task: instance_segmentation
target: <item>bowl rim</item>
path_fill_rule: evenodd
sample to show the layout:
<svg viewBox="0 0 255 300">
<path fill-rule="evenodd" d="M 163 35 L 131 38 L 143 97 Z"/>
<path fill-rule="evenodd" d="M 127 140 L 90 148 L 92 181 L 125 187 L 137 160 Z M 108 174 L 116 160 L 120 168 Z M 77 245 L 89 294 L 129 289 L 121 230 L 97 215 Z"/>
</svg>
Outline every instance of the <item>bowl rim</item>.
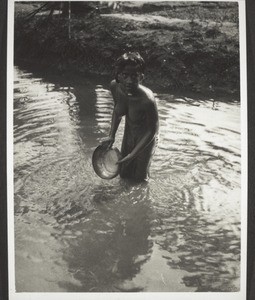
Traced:
<svg viewBox="0 0 255 300">
<path fill-rule="evenodd" d="M 99 157 L 104 153 L 114 150 L 120 160 L 121 158 L 121 153 L 117 147 L 111 147 L 109 148 L 103 145 L 98 145 L 100 146 L 97 146 L 93 153 L 92 158 L 92 165 L 95 172 L 100 178 L 105 179 L 112 179 L 116 177 L 119 173 L 119 165 L 118 167 L 116 171 L 116 172 L 111 175 L 107 176 L 102 174 L 102 172 L 100 172 L 100 166 L 98 163 Z"/>
</svg>

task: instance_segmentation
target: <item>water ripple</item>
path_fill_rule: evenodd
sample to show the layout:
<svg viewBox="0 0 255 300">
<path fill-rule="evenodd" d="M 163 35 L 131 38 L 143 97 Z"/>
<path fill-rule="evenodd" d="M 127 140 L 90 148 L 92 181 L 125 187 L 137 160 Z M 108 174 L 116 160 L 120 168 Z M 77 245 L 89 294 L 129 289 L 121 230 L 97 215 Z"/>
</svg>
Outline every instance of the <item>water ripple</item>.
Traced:
<svg viewBox="0 0 255 300">
<path fill-rule="evenodd" d="M 54 83 L 15 68 L 14 95 L 14 146 L 15 230 L 17 291 L 70 291 L 74 292 L 181 291 L 185 292 L 202 291 L 238 291 L 240 275 L 240 158 L 240 107 L 238 103 L 217 102 L 211 99 L 205 101 L 165 94 L 156 95 L 159 113 L 160 131 L 159 142 L 151 167 L 151 178 L 148 184 L 136 184 L 116 178 L 108 181 L 100 179 L 93 171 L 91 160 L 92 154 L 100 139 L 109 133 L 111 116 L 114 103 L 108 88 L 98 80 L 81 79 L 81 83 L 60 84 L 59 79 Z M 116 145 L 120 148 L 124 125 L 123 121 L 116 136 Z"/>
</svg>

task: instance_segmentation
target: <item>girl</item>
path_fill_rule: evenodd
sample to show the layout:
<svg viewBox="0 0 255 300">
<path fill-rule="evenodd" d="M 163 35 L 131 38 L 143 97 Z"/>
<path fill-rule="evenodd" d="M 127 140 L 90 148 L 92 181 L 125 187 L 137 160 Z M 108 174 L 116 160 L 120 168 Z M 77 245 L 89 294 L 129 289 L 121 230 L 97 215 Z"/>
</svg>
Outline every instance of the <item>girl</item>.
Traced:
<svg viewBox="0 0 255 300">
<path fill-rule="evenodd" d="M 153 93 L 150 89 L 144 87 L 141 83 L 144 77 L 144 61 L 139 53 L 133 53 L 129 52 L 121 56 L 116 62 L 115 79 L 111 83 L 111 90 L 114 101 L 114 107 L 109 137 L 102 140 L 102 144 L 111 147 L 115 140 L 115 135 L 121 120 L 125 115 L 125 127 L 121 150 L 122 158 L 118 163 L 120 164 L 120 176 L 123 178 L 129 178 L 138 181 L 146 180 L 148 177 L 151 159 L 154 152 L 158 130 L 158 113 Z"/>
</svg>

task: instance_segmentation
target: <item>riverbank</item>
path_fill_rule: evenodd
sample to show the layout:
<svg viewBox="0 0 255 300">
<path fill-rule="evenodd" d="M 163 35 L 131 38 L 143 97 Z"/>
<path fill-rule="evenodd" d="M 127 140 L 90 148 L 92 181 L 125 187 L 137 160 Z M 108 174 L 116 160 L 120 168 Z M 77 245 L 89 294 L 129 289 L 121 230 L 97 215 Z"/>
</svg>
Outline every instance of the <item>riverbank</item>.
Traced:
<svg viewBox="0 0 255 300">
<path fill-rule="evenodd" d="M 16 5 L 15 36 L 15 61 L 24 61 L 39 64 L 55 71 L 65 72 L 94 73 L 112 76 L 115 59 L 125 51 L 139 51 L 147 63 L 145 85 L 156 85 L 174 92 L 181 91 L 189 91 L 201 93 L 234 95 L 235 99 L 239 97 L 239 57 L 238 8 L 237 3 L 163 2 L 150 3 L 146 2 L 126 2 L 116 8 L 102 7 L 92 10 L 85 15 L 72 13 L 70 23 L 67 18 L 57 13 L 51 15 L 45 14 L 38 14 L 27 20 L 27 12 L 29 5 L 20 3 Z"/>
</svg>

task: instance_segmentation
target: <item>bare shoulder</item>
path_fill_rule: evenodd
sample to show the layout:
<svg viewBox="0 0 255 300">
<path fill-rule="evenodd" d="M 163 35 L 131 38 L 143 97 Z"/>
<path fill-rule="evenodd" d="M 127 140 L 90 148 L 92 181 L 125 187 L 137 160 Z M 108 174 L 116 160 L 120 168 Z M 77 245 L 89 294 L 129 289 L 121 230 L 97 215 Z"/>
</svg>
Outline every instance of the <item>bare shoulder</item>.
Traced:
<svg viewBox="0 0 255 300">
<path fill-rule="evenodd" d="M 117 84 L 116 80 L 115 79 L 111 81 L 110 86 L 111 91 L 112 91 L 116 90 Z"/>
<path fill-rule="evenodd" d="M 110 84 L 110 89 L 115 105 L 117 102 L 117 97 L 118 99 L 117 94 L 117 90 L 118 82 L 117 84 L 116 80 L 112 80 Z"/>
<path fill-rule="evenodd" d="M 142 85 L 139 86 L 141 94 L 145 102 L 153 104 L 155 104 L 155 100 L 154 93 L 148 88 Z"/>
</svg>

